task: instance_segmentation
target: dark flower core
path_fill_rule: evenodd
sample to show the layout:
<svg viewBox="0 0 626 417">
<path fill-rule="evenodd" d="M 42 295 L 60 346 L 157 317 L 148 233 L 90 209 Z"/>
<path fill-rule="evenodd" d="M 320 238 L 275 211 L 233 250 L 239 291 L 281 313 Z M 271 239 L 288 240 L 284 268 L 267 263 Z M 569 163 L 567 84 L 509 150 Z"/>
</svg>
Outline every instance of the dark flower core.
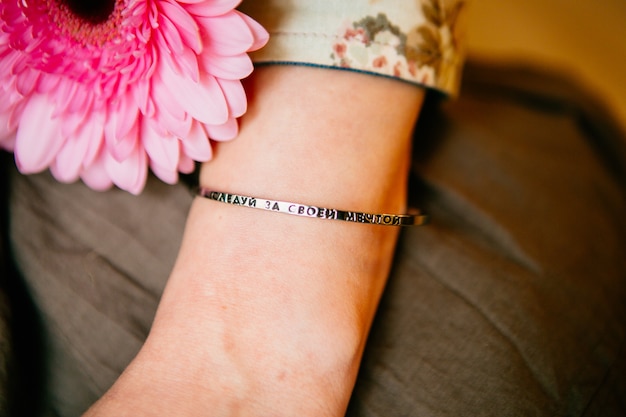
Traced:
<svg viewBox="0 0 626 417">
<path fill-rule="evenodd" d="M 70 11 L 78 17 L 92 24 L 98 24 L 107 21 L 115 9 L 116 1 L 114 0 L 62 0 L 66 5 Z"/>
<path fill-rule="evenodd" d="M 62 34 L 71 38 L 80 44 L 101 46 L 119 36 L 121 26 L 123 19 L 123 12 L 129 0 L 40 0 L 43 8 L 49 17 L 51 22 Z"/>
</svg>

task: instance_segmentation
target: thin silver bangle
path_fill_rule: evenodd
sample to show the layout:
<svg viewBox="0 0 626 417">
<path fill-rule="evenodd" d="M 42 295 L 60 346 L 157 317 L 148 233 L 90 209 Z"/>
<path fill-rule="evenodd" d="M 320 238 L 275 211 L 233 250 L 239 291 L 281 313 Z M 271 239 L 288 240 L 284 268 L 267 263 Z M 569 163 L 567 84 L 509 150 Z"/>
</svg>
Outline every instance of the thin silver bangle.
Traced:
<svg viewBox="0 0 626 417">
<path fill-rule="evenodd" d="M 367 213 L 326 208 L 285 201 L 272 200 L 211 190 L 203 187 L 196 188 L 196 194 L 201 197 L 228 204 L 305 217 L 332 220 L 339 220 L 358 223 L 371 224 L 390 226 L 420 226 L 428 223 L 429 217 L 418 212 L 406 214 L 379 214 Z"/>
</svg>

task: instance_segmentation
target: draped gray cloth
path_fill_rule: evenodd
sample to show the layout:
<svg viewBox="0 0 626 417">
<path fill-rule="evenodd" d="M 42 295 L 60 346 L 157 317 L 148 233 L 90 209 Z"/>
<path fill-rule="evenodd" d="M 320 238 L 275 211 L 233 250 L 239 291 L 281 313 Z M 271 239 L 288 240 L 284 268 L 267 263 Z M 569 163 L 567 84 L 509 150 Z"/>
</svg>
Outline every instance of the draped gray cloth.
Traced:
<svg viewBox="0 0 626 417">
<path fill-rule="evenodd" d="M 626 139 L 592 98 L 557 77 L 523 70 L 469 66 L 459 100 L 428 104 L 416 128 L 410 197 L 433 218 L 431 225 L 403 230 L 393 270 L 370 336 L 348 415 L 373 417 L 416 416 L 626 416 Z M 9 313 L 19 336 L 14 346 L 30 346 L 41 373 L 21 362 L 16 365 L 33 372 L 31 396 L 22 394 L 14 398 L 41 398 L 41 407 L 13 404 L 38 415 L 77 416 L 109 387 L 139 349 L 147 333 L 179 245 L 187 210 L 192 198 L 185 185 L 167 186 L 151 178 L 144 193 L 137 197 L 118 190 L 97 193 L 80 184 L 59 185 L 47 174 L 23 177 L 10 168 L 10 246 L 18 274 L 5 273 L 8 281 L 22 279 L 28 298 L 11 298 L 33 303 L 37 315 L 27 315 L 21 307 Z M 28 392 L 29 383 L 17 387 Z"/>
</svg>

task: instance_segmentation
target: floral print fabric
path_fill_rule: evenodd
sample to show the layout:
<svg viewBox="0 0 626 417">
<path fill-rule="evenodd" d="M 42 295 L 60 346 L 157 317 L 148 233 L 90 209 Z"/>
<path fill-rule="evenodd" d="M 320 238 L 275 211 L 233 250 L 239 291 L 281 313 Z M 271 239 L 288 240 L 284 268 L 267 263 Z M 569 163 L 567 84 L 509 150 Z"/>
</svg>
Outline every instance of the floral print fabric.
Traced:
<svg viewBox="0 0 626 417">
<path fill-rule="evenodd" d="M 463 11 L 463 0 L 355 0 L 347 1 L 325 0 L 247 0 L 239 7 L 260 22 L 270 33 L 270 40 L 266 47 L 252 54 L 255 63 L 276 63 L 305 64 L 353 70 L 398 78 L 452 95 L 457 92 L 462 61 L 462 49 L 459 44 L 460 30 Z"/>
</svg>

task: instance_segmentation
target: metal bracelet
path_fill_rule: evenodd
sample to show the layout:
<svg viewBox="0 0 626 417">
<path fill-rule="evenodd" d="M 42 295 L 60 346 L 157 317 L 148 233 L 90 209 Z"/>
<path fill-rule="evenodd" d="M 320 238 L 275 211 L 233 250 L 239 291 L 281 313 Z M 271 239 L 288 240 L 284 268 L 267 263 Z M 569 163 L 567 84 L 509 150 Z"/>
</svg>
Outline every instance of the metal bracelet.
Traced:
<svg viewBox="0 0 626 417">
<path fill-rule="evenodd" d="M 208 199 L 233 205 L 259 209 L 304 217 L 334 220 L 341 220 L 350 222 L 391 226 L 420 226 L 428 223 L 429 217 L 418 212 L 414 214 L 379 214 L 367 213 L 326 208 L 285 201 L 273 200 L 211 190 L 200 186 L 196 191 L 197 195 Z"/>
</svg>

